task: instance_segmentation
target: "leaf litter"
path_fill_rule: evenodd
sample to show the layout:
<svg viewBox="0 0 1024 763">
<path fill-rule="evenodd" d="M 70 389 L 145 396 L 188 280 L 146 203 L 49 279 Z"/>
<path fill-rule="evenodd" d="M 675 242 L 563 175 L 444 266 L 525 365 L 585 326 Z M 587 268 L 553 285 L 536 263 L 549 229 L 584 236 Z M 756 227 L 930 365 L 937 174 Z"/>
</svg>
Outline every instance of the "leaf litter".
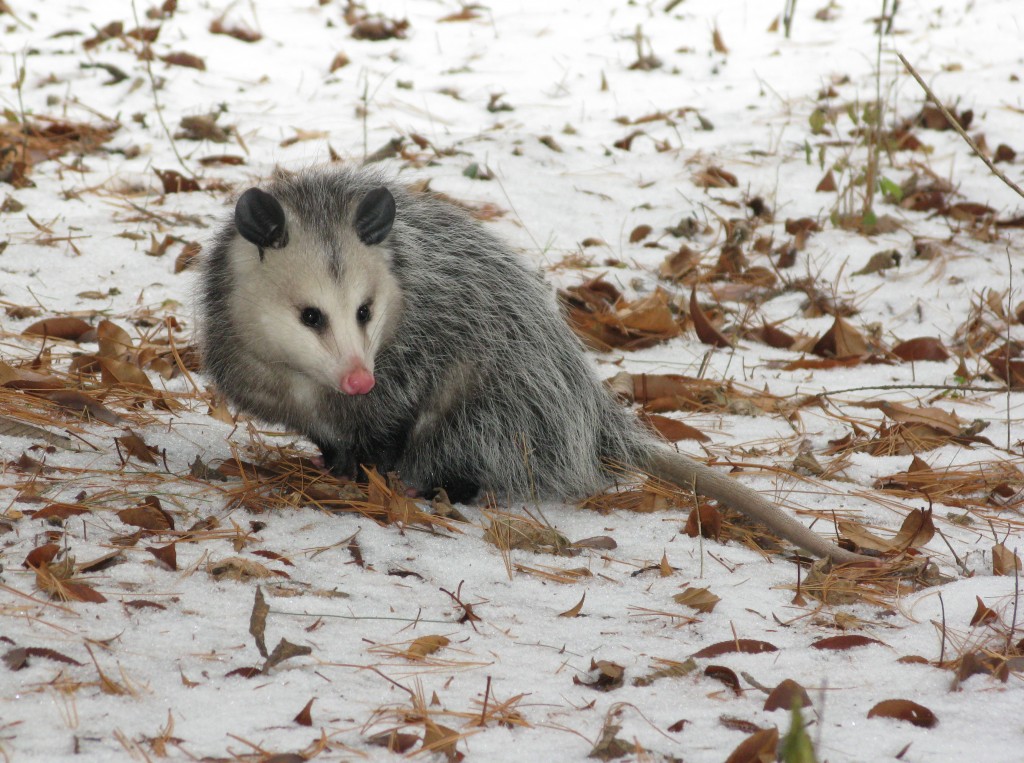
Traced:
<svg viewBox="0 0 1024 763">
<path fill-rule="evenodd" d="M 773 35 L 769 8 L 760 27 L 692 1 L 645 13 L 597 5 L 589 17 L 535 29 L 531 20 L 473 4 L 447 15 L 413 2 L 406 18 L 325 3 L 305 17 L 187 8 L 171 1 L 101 25 L 74 7 L 25 27 L 6 5 L 16 66 L 0 139 L 0 253 L 5 269 L 0 415 L 3 491 L 5 670 L 29 676 L 0 752 L 104 760 L 124 749 L 187 750 L 189 755 L 296 759 L 374 749 L 502 760 L 511 732 L 522 757 L 750 760 L 773 753 L 781 735 L 747 686 L 777 686 L 773 707 L 787 712 L 829 686 L 821 727 L 830 760 L 878 758 L 905 744 L 903 727 L 932 726 L 911 748 L 920 756 L 1012 753 L 1024 654 L 1015 598 L 1020 571 L 1021 433 L 1011 408 L 1024 381 L 1020 299 L 1006 264 L 1020 250 L 1020 200 L 1002 196 L 917 91 L 901 89 L 881 123 L 865 103 L 876 82 L 864 63 L 877 41 L 856 9 L 795 21 L 814 26 L 814 45 Z M 187 284 L 224 202 L 272 167 L 335 159 L 342 153 L 428 173 L 435 186 L 548 268 L 568 316 L 615 392 L 667 440 L 762 491 L 823 533 L 881 560 L 875 569 L 812 564 L 726 508 L 634 473 L 582 506 L 459 506 L 410 498 L 398 476 L 366 472 L 357 483 L 323 475 L 296 437 L 234 416 L 204 383 L 192 345 Z M 958 49 L 957 67 L 945 67 L 930 35 L 999 36 L 998 7 L 932 23 L 921 10 L 900 8 L 901 46 L 919 55 L 945 97 L 976 99 L 952 109 L 1010 174 L 1018 161 L 987 46 Z M 759 74 L 707 103 L 664 102 L 679 71 L 709 87 L 737 66 Z M 786 114 L 802 114 L 798 139 L 782 146 L 762 129 L 781 114 L 756 93 L 759 81 L 784 90 Z M 555 50 L 587 75 L 538 92 L 539 63 Z M 45 720 L 50 688 L 61 693 L 96 738 Z M 871 136 L 884 148 L 873 211 L 862 209 Z M 832 67 L 850 71 L 821 87 L 819 37 L 841 40 Z M 102 694 L 130 696 L 137 706 L 111 723 L 99 708 Z M 546 108 L 569 98 L 588 118 L 552 125 Z M 347 101 L 366 132 L 336 126 L 337 103 Z M 530 49 L 522 75 L 507 70 L 508 44 Z M 159 731 L 143 716 L 158 696 L 171 715 Z M 474 52 L 471 31 L 489 25 L 502 33 Z M 795 713 L 785 744 L 811 744 Z M 312 65 L 293 56 L 314 42 L 326 52 Z M 246 101 L 262 96 L 280 105 L 272 114 Z M 343 53 L 328 29 L 348 29 Z M 331 95 L 310 100 L 307 82 Z M 778 54 L 757 58 L 766 40 Z"/>
</svg>

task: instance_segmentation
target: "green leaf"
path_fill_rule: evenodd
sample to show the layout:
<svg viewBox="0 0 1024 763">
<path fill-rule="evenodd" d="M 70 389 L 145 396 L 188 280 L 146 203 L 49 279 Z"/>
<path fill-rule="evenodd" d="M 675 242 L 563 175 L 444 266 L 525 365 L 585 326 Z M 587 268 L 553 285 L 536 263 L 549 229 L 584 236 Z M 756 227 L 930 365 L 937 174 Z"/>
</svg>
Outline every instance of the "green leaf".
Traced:
<svg viewBox="0 0 1024 763">
<path fill-rule="evenodd" d="M 898 203 L 902 201 L 903 197 L 903 191 L 900 185 L 886 177 L 882 177 L 879 181 L 879 187 L 884 196 L 888 199 Z"/>
<path fill-rule="evenodd" d="M 823 109 L 817 108 L 811 114 L 809 118 L 809 123 L 811 128 L 812 134 L 817 135 L 821 134 L 825 132 L 826 118 L 826 113 Z"/>
<path fill-rule="evenodd" d="M 783 738 L 780 747 L 780 760 L 784 763 L 816 763 L 816 759 L 813 744 L 807 732 L 802 716 L 799 697 L 794 696 L 793 705 L 791 711 L 791 724 L 789 730 Z"/>
</svg>

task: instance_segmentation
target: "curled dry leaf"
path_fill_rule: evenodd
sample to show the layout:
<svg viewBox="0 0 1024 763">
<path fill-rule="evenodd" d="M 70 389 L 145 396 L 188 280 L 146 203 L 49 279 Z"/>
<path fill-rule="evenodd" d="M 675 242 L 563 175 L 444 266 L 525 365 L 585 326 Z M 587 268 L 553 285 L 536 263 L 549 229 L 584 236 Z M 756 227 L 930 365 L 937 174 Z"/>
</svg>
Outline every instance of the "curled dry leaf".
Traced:
<svg viewBox="0 0 1024 763">
<path fill-rule="evenodd" d="M 681 421 L 657 414 L 643 414 L 642 421 L 655 431 L 663 438 L 670 442 L 676 442 L 682 440 L 694 440 L 700 442 L 708 442 L 711 438 L 695 428 Z"/>
<path fill-rule="evenodd" d="M 742 692 L 740 685 L 739 678 L 733 670 L 725 666 L 715 665 L 709 665 L 704 672 L 705 676 L 721 682 L 731 689 L 736 696 L 740 696 Z"/>
<path fill-rule="evenodd" d="M 862 356 L 868 354 L 868 346 L 860 332 L 841 317 L 836 316 L 832 326 L 818 341 L 813 347 L 812 352 L 817 355 L 830 358 L 844 358 Z"/>
<path fill-rule="evenodd" d="M 574 618 L 580 616 L 585 599 L 586 593 L 584 592 L 578 603 L 568 610 L 559 614 L 558 617 Z"/>
<path fill-rule="evenodd" d="M 939 339 L 935 337 L 919 337 L 901 342 L 891 349 L 893 354 L 906 361 L 944 361 L 950 359 L 950 354 Z"/>
<path fill-rule="evenodd" d="M 293 720 L 296 724 L 309 727 L 313 725 L 313 721 L 311 715 L 311 709 L 316 697 L 310 699 L 299 713 L 295 717 Z"/>
<path fill-rule="evenodd" d="M 701 255 L 684 245 L 679 250 L 666 256 L 659 269 L 659 277 L 668 281 L 678 282 L 688 275 L 695 272 L 701 260 Z"/>
<path fill-rule="evenodd" d="M 693 654 L 693 658 L 711 658 L 734 652 L 749 654 L 755 654 L 778 651 L 777 647 L 768 642 L 752 639 L 739 638 L 733 640 L 720 642 L 704 648 Z"/>
<path fill-rule="evenodd" d="M 153 464 L 157 464 L 157 458 L 160 454 L 159 450 L 153 446 L 146 444 L 142 438 L 129 430 L 128 434 L 114 438 L 120 447 L 130 456 L 144 463 Z"/>
<path fill-rule="evenodd" d="M 402 733 L 396 730 L 381 733 L 367 739 L 367 743 L 371 745 L 383 747 L 389 751 L 403 754 L 410 751 L 420 742 L 420 738 L 416 734 Z"/>
<path fill-rule="evenodd" d="M 798 702 L 800 707 L 807 707 L 813 705 L 807 692 L 801 685 L 791 679 L 785 679 L 772 690 L 765 702 L 764 711 L 769 712 L 779 709 L 788 711 L 793 707 L 794 702 Z"/>
<path fill-rule="evenodd" d="M 629 243 L 637 243 L 647 238 L 652 231 L 652 227 L 650 225 L 642 224 L 634 228 L 631 232 L 629 238 Z"/>
<path fill-rule="evenodd" d="M 672 596 L 673 600 L 677 603 L 695 610 L 702 613 L 711 613 L 721 599 L 707 588 L 700 588 L 688 587 L 683 591 Z"/>
<path fill-rule="evenodd" d="M 86 507 L 75 504 L 56 503 L 47 506 L 32 515 L 34 519 L 47 519 L 56 518 L 62 520 L 66 519 L 71 516 L 90 513 L 90 509 Z"/>
<path fill-rule="evenodd" d="M 823 650 L 834 650 L 839 651 L 861 646 L 866 646 L 874 644 L 884 645 L 884 643 L 876 639 L 858 634 L 846 634 L 843 635 L 821 639 L 811 643 L 810 646 L 816 649 Z"/>
<path fill-rule="evenodd" d="M 976 610 L 971 619 L 970 624 L 973 627 L 981 624 L 994 623 L 1000 621 L 997 613 L 987 606 L 980 597 L 976 596 L 977 605 Z"/>
<path fill-rule="evenodd" d="M 779 731 L 775 728 L 757 730 L 746 739 L 728 756 L 725 763 L 762 763 L 776 760 L 776 751 L 779 740 Z"/>
<path fill-rule="evenodd" d="M 23 567 L 34 568 L 38 568 L 48 564 L 56 557 L 60 550 L 60 546 L 55 543 L 47 543 L 31 550 L 23 563 Z"/>
<path fill-rule="evenodd" d="M 269 606 L 266 602 L 261 588 L 258 584 L 255 591 L 254 601 L 250 616 L 249 632 L 253 637 L 259 653 L 262 657 L 266 658 L 268 654 L 265 641 L 265 633 L 267 616 L 269 613 Z"/>
<path fill-rule="evenodd" d="M 204 60 L 200 57 L 186 52 L 174 52 L 160 57 L 160 59 L 169 65 L 190 68 L 202 71 L 205 71 L 206 67 Z"/>
<path fill-rule="evenodd" d="M 55 317 L 41 320 L 34 323 L 23 330 L 23 335 L 32 335 L 77 341 L 93 328 L 82 319 L 71 317 Z"/>
<path fill-rule="evenodd" d="M 1018 574 L 1022 567 L 1022 563 L 1020 557 L 1001 543 L 998 543 L 993 546 L 992 554 L 993 574 L 997 575 L 1014 576 Z"/>
<path fill-rule="evenodd" d="M 120 416 L 103 405 L 86 393 L 75 390 L 58 390 L 45 394 L 44 397 L 66 409 L 87 414 L 92 419 L 114 426 L 122 426 L 126 423 Z"/>
<path fill-rule="evenodd" d="M 691 291 L 689 306 L 691 318 L 698 337 L 702 343 L 718 347 L 730 347 L 731 343 L 713 327 L 706 315 L 698 304 L 696 294 L 696 286 Z"/>
<path fill-rule="evenodd" d="M 304 646 L 293 644 L 285 639 L 281 639 L 265 662 L 261 672 L 265 674 L 269 672 L 272 668 L 284 661 L 299 656 L 305 656 L 312 653 L 312 648 L 308 646 Z"/>
<path fill-rule="evenodd" d="M 224 559 L 208 563 L 205 569 L 215 580 L 249 580 L 273 577 L 273 572 L 263 565 L 240 557 L 229 557 Z"/>
<path fill-rule="evenodd" d="M 690 512 L 687 522 L 683 530 L 689 537 L 694 538 L 700 535 L 706 538 L 717 540 L 721 537 L 722 523 L 722 515 L 715 506 L 702 502 Z"/>
<path fill-rule="evenodd" d="M 903 699 L 890 699 L 878 703 L 868 712 L 867 717 L 872 718 L 876 717 L 889 718 L 906 721 L 923 728 L 932 728 L 938 723 L 938 719 L 930 709 L 912 701 Z"/>
<path fill-rule="evenodd" d="M 154 170 L 161 182 L 165 194 L 195 192 L 200 190 L 200 185 L 195 179 L 187 177 L 175 170 L 164 170 L 154 169 Z"/>
<path fill-rule="evenodd" d="M 403 653 L 406 658 L 415 661 L 419 661 L 445 647 L 450 643 L 449 639 L 443 636 L 435 635 L 427 635 L 415 639 Z"/>
<path fill-rule="evenodd" d="M 625 670 L 622 666 L 610 661 L 592 659 L 589 673 L 595 678 L 591 681 L 584 681 L 578 676 L 573 676 L 573 684 L 584 686 L 600 691 L 607 692 L 621 687 L 623 683 Z"/>
<path fill-rule="evenodd" d="M 146 550 L 153 555 L 158 562 L 170 571 L 177 571 L 176 554 L 176 543 L 171 543 L 161 547 L 147 546 Z"/>
</svg>

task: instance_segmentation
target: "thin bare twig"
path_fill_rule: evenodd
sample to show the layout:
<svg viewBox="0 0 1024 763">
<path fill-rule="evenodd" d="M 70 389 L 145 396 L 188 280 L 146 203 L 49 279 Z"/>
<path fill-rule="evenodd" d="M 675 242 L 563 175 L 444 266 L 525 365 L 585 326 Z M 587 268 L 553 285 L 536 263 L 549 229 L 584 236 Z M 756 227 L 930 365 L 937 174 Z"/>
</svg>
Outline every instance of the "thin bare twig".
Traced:
<svg viewBox="0 0 1024 763">
<path fill-rule="evenodd" d="M 896 54 L 909 72 L 923 89 L 928 97 L 939 110 L 948 123 L 967 143 L 972 150 L 987 166 L 991 171 L 995 175 L 1020 196 L 1024 199 L 1024 191 L 1001 171 L 994 164 L 979 148 L 975 142 L 967 133 L 955 118 L 942 103 L 907 59 L 897 50 Z"/>
</svg>

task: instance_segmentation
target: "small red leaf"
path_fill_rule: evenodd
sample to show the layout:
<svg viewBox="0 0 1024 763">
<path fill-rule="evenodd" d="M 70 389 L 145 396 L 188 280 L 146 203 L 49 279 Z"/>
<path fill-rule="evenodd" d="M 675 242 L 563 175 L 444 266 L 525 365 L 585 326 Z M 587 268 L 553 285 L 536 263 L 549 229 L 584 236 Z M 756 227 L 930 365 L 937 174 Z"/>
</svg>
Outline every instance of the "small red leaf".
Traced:
<svg viewBox="0 0 1024 763">
<path fill-rule="evenodd" d="M 38 321 L 23 330 L 22 334 L 44 336 L 76 341 L 84 334 L 92 329 L 90 325 L 81 319 L 72 317 L 55 317 Z"/>
<path fill-rule="evenodd" d="M 910 700 L 899 699 L 879 701 L 867 714 L 867 718 L 879 717 L 890 718 L 907 721 L 922 728 L 932 728 L 938 723 L 938 719 L 931 710 Z"/>
<path fill-rule="evenodd" d="M 698 304 L 696 294 L 696 288 L 691 289 L 690 306 L 690 312 L 696 333 L 702 343 L 718 347 L 731 347 L 730 342 L 716 329 L 711 324 L 707 317 Z"/>
<path fill-rule="evenodd" d="M 736 696 L 741 696 L 741 690 L 739 680 L 735 672 L 728 667 L 717 665 L 709 665 L 704 672 L 704 676 L 717 680 L 721 682 L 731 689 Z"/>
<path fill-rule="evenodd" d="M 891 351 L 903 360 L 910 361 L 944 361 L 950 359 L 950 354 L 939 339 L 934 337 L 919 337 L 899 343 Z"/>
<path fill-rule="evenodd" d="M 844 650 L 856 647 L 874 644 L 879 644 L 884 645 L 882 641 L 858 634 L 848 634 L 844 635 L 826 638 L 811 643 L 811 647 L 821 650 Z"/>
<path fill-rule="evenodd" d="M 796 699 L 800 707 L 809 707 L 812 703 L 805 689 L 798 683 L 790 679 L 785 679 L 772 690 L 765 702 L 764 710 L 769 712 L 779 709 L 790 711 Z"/>
<path fill-rule="evenodd" d="M 31 568 L 38 568 L 50 563 L 61 549 L 56 543 L 48 543 L 31 550 L 22 565 Z"/>
<path fill-rule="evenodd" d="M 736 652 L 748 654 L 755 654 L 778 651 L 777 647 L 767 642 L 759 640 L 741 638 L 717 643 L 700 650 L 692 655 L 695 658 L 705 658 L 716 657 L 724 654 Z"/>
</svg>

